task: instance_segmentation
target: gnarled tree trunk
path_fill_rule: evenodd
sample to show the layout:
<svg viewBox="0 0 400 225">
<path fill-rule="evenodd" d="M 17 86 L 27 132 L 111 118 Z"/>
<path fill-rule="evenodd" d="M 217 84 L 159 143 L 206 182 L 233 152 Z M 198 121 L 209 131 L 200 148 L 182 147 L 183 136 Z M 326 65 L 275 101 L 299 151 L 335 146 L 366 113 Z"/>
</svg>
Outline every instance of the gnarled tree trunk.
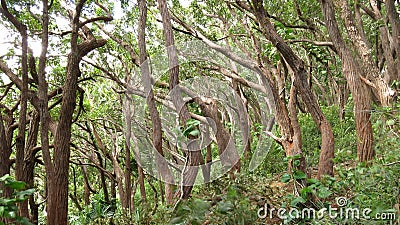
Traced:
<svg viewBox="0 0 400 225">
<path fill-rule="evenodd" d="M 319 106 L 318 102 L 312 92 L 307 80 L 307 73 L 304 61 L 297 56 L 293 51 L 277 33 L 270 21 L 266 16 L 267 14 L 264 8 L 261 0 L 253 0 L 254 13 L 258 21 L 263 33 L 279 51 L 291 68 L 293 72 L 293 83 L 299 92 L 301 97 L 313 119 L 321 132 L 322 140 L 318 171 L 318 177 L 325 175 L 333 175 L 333 164 L 332 160 L 334 156 L 334 136 L 329 122 L 326 118 Z M 295 151 L 302 151 L 299 149 Z"/>
<path fill-rule="evenodd" d="M 359 161 L 367 161 L 372 159 L 374 155 L 373 144 L 373 134 L 372 125 L 370 120 L 371 102 L 371 93 L 369 88 L 365 82 L 361 80 L 362 71 L 357 61 L 353 58 L 352 53 L 348 48 L 341 35 L 338 26 L 335 16 L 335 12 L 333 4 L 331 0 L 321 0 L 322 9 L 324 14 L 326 26 L 327 26 L 330 37 L 342 60 L 342 70 L 352 93 L 354 102 L 354 111 L 356 123 L 357 137 L 358 137 L 357 144 L 357 150 Z"/>
<path fill-rule="evenodd" d="M 158 0 L 158 6 L 161 13 L 163 25 L 163 31 L 165 39 L 165 45 L 167 49 L 169 64 L 170 83 L 169 88 L 173 92 L 172 97 L 174 106 L 178 110 L 181 123 L 182 126 L 186 126 L 186 122 L 191 118 L 190 114 L 184 102 L 179 89 L 175 89 L 179 83 L 179 71 L 177 51 L 175 46 L 173 33 L 170 16 L 168 10 L 166 0 Z M 181 198 L 184 199 L 190 198 L 189 197 L 198 172 L 198 167 L 196 166 L 203 164 L 204 160 L 198 145 L 197 142 L 193 142 L 187 146 L 189 150 L 185 151 L 187 162 L 187 166 L 184 167 L 182 186 L 181 192 Z"/>
</svg>

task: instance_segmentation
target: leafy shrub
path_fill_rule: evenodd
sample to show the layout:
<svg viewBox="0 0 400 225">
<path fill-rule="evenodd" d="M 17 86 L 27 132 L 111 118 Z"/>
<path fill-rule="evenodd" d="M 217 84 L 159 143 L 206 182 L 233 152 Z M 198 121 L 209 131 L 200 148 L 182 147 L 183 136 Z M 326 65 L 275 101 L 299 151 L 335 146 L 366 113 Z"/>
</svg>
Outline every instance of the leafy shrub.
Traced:
<svg viewBox="0 0 400 225">
<path fill-rule="evenodd" d="M 355 159 L 356 147 L 356 136 L 355 123 L 350 105 L 346 107 L 348 113 L 345 114 L 345 118 L 341 121 L 339 118 L 339 108 L 335 106 L 330 106 L 328 107 L 322 107 L 323 112 L 331 124 L 335 140 L 335 162 L 343 162 Z M 318 163 L 321 145 L 321 135 L 310 114 L 299 113 L 299 122 L 301 126 L 301 131 L 303 143 L 303 152 L 309 166 L 316 166 Z"/>
<path fill-rule="evenodd" d="M 18 210 L 17 203 L 23 202 L 27 200 L 35 191 L 35 189 L 30 189 L 24 190 L 26 186 L 26 183 L 20 181 L 16 181 L 15 179 L 8 174 L 6 174 L 0 178 L 0 182 L 4 188 L 9 188 L 13 190 L 11 197 L 2 197 L 4 190 L 0 190 L 0 219 L 6 219 L 11 220 L 19 224 L 26 225 L 31 224 L 27 218 L 18 216 Z M 0 225 L 4 225 L 4 223 L 0 221 Z"/>
</svg>

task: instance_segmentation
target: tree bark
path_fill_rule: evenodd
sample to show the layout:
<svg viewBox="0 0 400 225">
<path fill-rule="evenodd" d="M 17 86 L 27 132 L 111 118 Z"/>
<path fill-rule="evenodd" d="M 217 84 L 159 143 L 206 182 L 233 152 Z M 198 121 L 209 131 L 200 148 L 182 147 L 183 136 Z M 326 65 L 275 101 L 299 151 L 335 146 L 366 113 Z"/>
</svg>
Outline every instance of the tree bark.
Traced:
<svg viewBox="0 0 400 225">
<path fill-rule="evenodd" d="M 158 7 L 161 13 L 163 25 L 163 31 L 165 39 L 165 45 L 167 49 L 169 64 L 170 83 L 169 87 L 172 92 L 172 100 L 175 107 L 179 114 L 180 121 L 182 126 L 186 126 L 186 122 L 191 118 L 190 114 L 183 100 L 179 87 L 175 89 L 179 83 L 179 70 L 177 52 L 175 45 L 170 15 L 168 11 L 166 0 L 158 0 Z M 196 141 L 195 141 L 188 145 L 188 150 L 185 152 L 187 161 L 184 169 L 182 181 L 181 194 L 181 198 L 184 199 L 190 198 L 189 197 L 198 172 L 198 165 L 204 164 L 204 160 L 198 145 Z"/>
<path fill-rule="evenodd" d="M 203 101 L 199 98 L 195 98 L 195 102 L 199 105 L 205 117 L 211 118 L 215 122 L 216 128 L 216 132 L 215 137 L 217 141 L 218 148 L 220 157 L 221 158 L 222 166 L 230 170 L 231 178 L 234 178 L 234 172 L 240 170 L 240 157 L 237 152 L 235 148 L 230 145 L 234 144 L 233 138 L 225 129 L 221 118 L 219 114 L 218 106 L 216 100 L 212 99 L 208 102 Z"/>
<path fill-rule="evenodd" d="M 26 121 L 28 102 L 28 42 L 27 29 L 26 25 L 21 22 L 13 15 L 9 11 L 6 4 L 5 0 L 1 0 L 1 7 L 0 11 L 15 27 L 21 35 L 22 50 L 21 65 L 22 81 L 20 99 L 20 103 L 18 125 L 18 131 L 17 135 L 15 139 L 16 151 L 16 159 L 15 172 L 16 180 L 18 180 L 26 182 L 24 174 L 24 159 L 25 151 L 26 131 L 25 133 L 27 119 Z M 18 204 L 19 212 L 20 216 L 29 218 L 28 201 L 26 201 Z"/>
<path fill-rule="evenodd" d="M 34 188 L 34 172 L 36 161 L 36 155 L 38 151 L 35 147 L 37 144 L 39 130 L 39 126 L 40 118 L 37 112 L 33 112 L 32 118 L 30 122 L 29 133 L 26 144 L 26 152 L 24 158 L 23 173 L 24 179 L 27 184 L 27 188 Z M 37 224 L 38 220 L 38 204 L 35 203 L 34 196 L 31 196 L 28 201 L 30 208 L 29 219 L 32 223 Z"/>
<path fill-rule="evenodd" d="M 48 190 L 47 209 L 47 224 L 52 225 L 68 225 L 68 182 L 69 170 L 70 148 L 71 130 L 73 115 L 76 104 L 76 92 L 78 89 L 78 78 L 80 74 L 79 64 L 82 58 L 91 51 L 106 44 L 106 40 L 102 39 L 98 40 L 90 37 L 78 45 L 79 29 L 82 27 L 79 20 L 85 0 L 81 0 L 76 3 L 75 12 L 72 19 L 72 30 L 70 44 L 71 50 L 68 56 L 66 77 L 62 95 L 62 103 L 60 112 L 59 121 L 54 138 L 54 161 L 46 163 L 46 166 L 52 168 L 49 175 L 47 173 L 48 181 L 47 186 Z"/>
<path fill-rule="evenodd" d="M 156 161 L 159 172 L 165 184 L 165 194 L 166 200 L 168 204 L 172 204 L 174 195 L 173 186 L 174 181 L 171 173 L 167 163 L 163 157 L 164 155 L 162 147 L 162 143 L 161 120 L 155 102 L 153 88 L 152 90 L 151 78 L 147 56 L 145 33 L 147 17 L 147 7 L 146 0 L 140 0 L 139 5 L 140 13 L 138 39 L 139 45 L 139 49 L 140 67 L 142 75 L 142 82 L 144 83 L 145 91 L 148 94 L 147 99 L 146 98 L 152 123 L 152 131 L 153 129 L 152 138 L 153 144 L 158 154 L 156 154 Z M 174 80 L 171 84 L 173 85 L 178 81 Z M 172 57 L 174 56 L 170 56 L 170 51 L 168 56 Z"/>
<path fill-rule="evenodd" d="M 9 140 L 8 142 L 9 137 L 7 137 L 7 133 L 2 113 L 4 112 L 0 111 L 0 177 L 1 177 L 7 174 L 10 174 L 10 170 L 11 164 L 10 158 L 12 151 L 11 147 L 9 144 Z M 6 193 L 3 193 L 3 196 L 7 196 Z"/>
<path fill-rule="evenodd" d="M 318 177 L 325 175 L 333 176 L 333 164 L 332 160 L 334 156 L 334 136 L 329 121 L 328 121 L 320 108 L 318 103 L 307 81 L 307 73 L 304 61 L 297 56 L 293 51 L 277 33 L 270 21 L 266 16 L 267 14 L 264 8 L 261 0 L 253 0 L 254 10 L 255 15 L 258 21 L 263 33 L 272 43 L 282 55 L 293 71 L 293 83 L 299 91 L 303 101 L 306 105 L 308 110 L 321 133 L 322 139 L 320 158 L 318 169 Z M 301 152 L 300 148 L 295 150 Z"/>
<path fill-rule="evenodd" d="M 391 101 L 392 96 L 390 87 L 380 74 L 379 69 L 375 64 L 372 57 L 372 49 L 371 49 L 363 31 L 363 26 L 357 26 L 354 20 L 354 15 L 351 10 L 347 0 L 340 0 L 339 5 L 341 9 L 341 14 L 348 34 L 354 46 L 359 58 L 360 67 L 360 71 L 359 76 L 363 76 L 373 84 L 372 90 L 382 106 L 389 106 Z"/>
<path fill-rule="evenodd" d="M 131 175 L 131 141 L 131 121 L 130 123 L 132 113 L 131 110 L 130 103 L 128 99 L 130 97 L 126 96 L 125 97 L 125 102 L 126 106 L 124 108 L 124 116 L 126 121 L 125 142 L 125 172 L 124 176 L 125 184 L 125 198 L 126 205 L 130 211 L 131 213 L 133 209 L 131 207 L 132 184 Z"/>
<path fill-rule="evenodd" d="M 356 123 L 357 137 L 358 137 L 357 146 L 358 159 L 361 161 L 367 161 L 373 159 L 374 154 L 373 145 L 373 134 L 372 125 L 370 120 L 371 102 L 371 93 L 369 87 L 361 80 L 360 76 L 362 71 L 357 61 L 353 59 L 352 53 L 348 48 L 341 35 L 335 16 L 335 12 L 333 4 L 331 0 L 321 0 L 321 4 L 327 28 L 331 39 L 337 49 L 342 61 L 342 70 L 352 93 L 354 102 L 354 111 Z"/>
<path fill-rule="evenodd" d="M 390 54 L 386 57 L 385 56 L 386 60 L 389 60 L 394 61 L 392 65 L 388 64 L 388 67 L 391 66 L 390 70 L 391 70 L 386 81 L 390 84 L 391 84 L 393 80 L 397 80 L 400 81 L 400 23 L 399 14 L 396 10 L 395 5 L 395 1 L 393 0 L 385 0 L 385 4 L 387 13 L 387 16 L 391 25 L 392 30 L 391 34 L 392 34 L 390 38 L 391 42 L 388 41 L 386 42 L 391 48 Z M 387 30 L 388 35 L 389 37 L 389 33 Z"/>
</svg>

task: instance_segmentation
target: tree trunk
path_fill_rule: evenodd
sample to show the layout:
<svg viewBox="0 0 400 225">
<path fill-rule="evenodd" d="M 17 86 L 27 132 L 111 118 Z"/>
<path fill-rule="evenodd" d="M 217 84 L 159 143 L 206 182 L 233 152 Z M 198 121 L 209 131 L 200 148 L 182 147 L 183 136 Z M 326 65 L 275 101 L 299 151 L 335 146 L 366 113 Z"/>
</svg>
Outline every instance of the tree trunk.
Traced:
<svg viewBox="0 0 400 225">
<path fill-rule="evenodd" d="M 169 87 L 172 92 L 172 100 L 174 105 L 176 109 L 179 114 L 180 121 L 182 126 L 186 126 L 186 123 L 191 117 L 187 108 L 182 98 L 180 89 L 174 87 L 177 87 L 179 83 L 179 70 L 177 52 L 175 45 L 174 40 L 173 32 L 171 22 L 170 15 L 168 11 L 166 0 L 158 0 L 158 7 L 161 13 L 162 17 L 163 27 L 163 31 L 165 39 L 165 45 L 167 48 L 169 63 L 170 83 Z M 197 142 L 195 141 L 187 145 L 188 149 L 185 153 L 187 161 L 184 167 L 183 177 L 182 183 L 181 198 L 184 199 L 190 198 L 189 197 L 198 172 L 198 165 L 204 164 L 204 160 L 200 150 Z"/>
<path fill-rule="evenodd" d="M 361 161 L 367 161 L 373 159 L 374 154 L 373 145 L 373 134 L 372 125 L 370 120 L 371 102 L 371 95 L 369 87 L 361 80 L 360 76 L 362 71 L 356 60 L 354 59 L 351 52 L 346 45 L 340 33 L 335 16 L 335 12 L 333 4 L 331 0 L 321 0 L 321 4 L 325 19 L 325 22 L 331 39 L 337 49 L 342 61 L 342 70 L 352 93 L 354 102 L 354 111 L 356 123 L 357 137 L 358 137 L 357 146 L 358 159 Z"/>
<path fill-rule="evenodd" d="M 73 114 L 76 104 L 76 92 L 78 88 L 78 77 L 80 74 L 79 64 L 82 58 L 91 51 L 106 44 L 106 40 L 102 39 L 98 40 L 94 38 L 89 38 L 78 45 L 78 33 L 81 26 L 79 19 L 85 0 L 81 0 L 76 3 L 76 8 L 72 20 L 72 30 L 70 43 L 71 47 L 71 51 L 68 56 L 66 77 L 62 95 L 62 103 L 60 112 L 59 121 L 54 138 L 54 158 L 53 163 L 46 163 L 46 167 L 50 168 L 47 175 L 48 179 L 47 189 L 48 187 L 47 210 L 47 223 L 50 225 L 68 225 L 68 182 L 69 170 L 70 148 L 71 130 Z"/>
<path fill-rule="evenodd" d="M 146 0 L 140 0 L 139 3 L 140 14 L 138 38 L 139 45 L 139 49 L 140 67 L 142 75 L 142 82 L 144 83 L 145 91 L 148 94 L 147 99 L 147 103 L 152 123 L 152 129 L 153 131 L 152 136 L 153 144 L 156 150 L 159 154 L 156 155 L 156 161 L 159 172 L 165 184 L 165 193 L 166 199 L 168 204 L 172 204 L 174 195 L 173 186 L 174 181 L 171 173 L 165 160 L 163 151 L 162 147 L 162 143 L 161 120 L 155 103 L 154 94 L 152 89 L 151 78 L 147 56 L 145 33 L 146 24 L 147 18 L 147 11 Z"/>
<path fill-rule="evenodd" d="M 325 175 L 333 176 L 333 164 L 332 160 L 334 156 L 334 138 L 331 126 L 320 108 L 318 103 L 307 81 L 307 73 L 304 61 L 300 59 L 278 34 L 269 20 L 266 16 L 267 14 L 264 8 L 261 0 L 252 0 L 255 8 L 255 14 L 263 33 L 272 43 L 282 55 L 293 71 L 294 75 L 293 79 L 293 83 L 299 91 L 302 99 L 306 106 L 308 111 L 321 132 L 322 140 L 320 158 L 318 170 L 318 177 Z M 295 151 L 302 151 L 300 149 Z"/>
<path fill-rule="evenodd" d="M 195 102 L 199 105 L 205 117 L 209 117 L 215 122 L 216 128 L 216 132 L 215 137 L 217 141 L 218 148 L 221 161 L 223 167 L 230 170 L 231 178 L 234 178 L 234 172 L 240 170 L 240 157 L 236 149 L 232 146 L 233 142 L 233 138 L 225 129 L 222 121 L 219 114 L 218 106 L 216 100 L 213 99 L 209 102 L 204 102 L 199 98 L 195 98 Z"/>
<path fill-rule="evenodd" d="M 129 96 L 125 96 L 125 100 L 124 115 L 126 121 L 125 142 L 125 178 L 124 176 L 125 184 L 125 197 L 126 205 L 132 213 L 133 208 L 131 208 L 132 183 L 131 180 L 131 131 L 132 133 L 131 125 L 131 121 L 130 123 L 132 112 L 131 113 L 130 101 L 128 100 Z"/>
<path fill-rule="evenodd" d="M 24 178 L 23 179 L 27 184 L 27 188 L 34 188 L 34 172 L 36 161 L 36 155 L 39 149 L 36 147 L 38 138 L 39 128 L 39 121 L 40 119 L 37 112 L 33 112 L 32 118 L 30 124 L 29 131 L 29 135 L 26 144 L 26 153 L 24 157 L 23 174 Z M 33 223 L 37 224 L 38 220 L 38 204 L 36 204 L 34 200 L 34 196 L 31 196 L 28 201 L 30 207 L 29 220 Z"/>
<path fill-rule="evenodd" d="M 391 25 L 392 30 L 392 34 L 390 39 L 392 44 L 390 49 L 392 50 L 393 54 L 388 56 L 387 59 L 394 61 L 392 66 L 393 66 L 392 72 L 387 80 L 387 81 L 390 85 L 394 79 L 400 81 L 400 23 L 399 14 L 397 10 L 396 12 L 395 1 L 393 0 L 385 0 L 386 9 L 387 13 L 387 16 Z"/>
<path fill-rule="evenodd" d="M 24 166 L 25 144 L 26 135 L 25 131 L 26 125 L 27 108 L 28 96 L 28 42 L 27 29 L 26 25 L 22 23 L 13 15 L 9 11 L 6 4 L 5 0 L 1 0 L 1 8 L 0 12 L 6 17 L 8 21 L 12 23 L 21 35 L 22 49 L 21 65 L 22 73 L 22 81 L 20 99 L 20 103 L 18 125 L 18 133 L 15 140 L 16 144 L 16 161 L 15 172 L 16 180 L 20 180 L 26 182 L 24 174 Z M 28 203 L 26 200 L 25 202 L 18 204 L 19 212 L 20 216 L 29 218 Z"/>
<path fill-rule="evenodd" d="M 370 47 L 366 37 L 365 36 L 363 25 L 357 26 L 354 20 L 354 15 L 351 10 L 347 0 L 340 0 L 339 3 L 341 10 L 341 14 L 344 21 L 347 32 L 354 46 L 360 60 L 358 60 L 360 64 L 358 76 L 362 76 L 366 79 L 372 83 L 372 90 L 382 106 L 389 106 L 391 101 L 392 96 L 390 87 L 380 74 L 379 69 L 375 64 L 372 57 L 372 50 Z"/>
<path fill-rule="evenodd" d="M 11 147 L 9 143 L 9 138 L 11 137 L 7 137 L 7 133 L 3 118 L 3 113 L 4 112 L 0 111 L 0 177 L 1 177 L 7 174 L 10 174 L 10 170 L 11 164 L 10 158 L 12 151 Z M 0 183 L 0 189 L 5 191 L 2 194 L 2 196 L 7 197 L 11 196 L 11 191 L 9 188 L 3 189 L 2 185 Z"/>
</svg>

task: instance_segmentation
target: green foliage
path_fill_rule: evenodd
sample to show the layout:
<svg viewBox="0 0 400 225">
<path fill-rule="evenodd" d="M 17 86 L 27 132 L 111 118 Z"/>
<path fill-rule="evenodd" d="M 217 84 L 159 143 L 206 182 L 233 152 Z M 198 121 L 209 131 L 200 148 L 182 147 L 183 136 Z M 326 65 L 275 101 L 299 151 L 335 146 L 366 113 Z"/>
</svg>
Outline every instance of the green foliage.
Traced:
<svg viewBox="0 0 400 225">
<path fill-rule="evenodd" d="M 257 218 L 255 213 L 247 213 L 250 212 L 254 212 L 255 208 L 251 203 L 248 197 L 243 193 L 246 193 L 244 185 L 237 183 L 235 183 L 223 188 L 223 190 L 219 189 L 220 185 L 214 186 L 216 188 L 215 193 L 210 200 L 206 200 L 197 198 L 193 198 L 186 201 L 179 202 L 172 214 L 169 224 L 202 224 L 206 221 L 212 222 L 214 224 L 254 224 Z"/>
<path fill-rule="evenodd" d="M 339 108 L 335 106 L 328 107 L 321 107 L 324 113 L 330 123 L 331 124 L 335 139 L 335 157 L 334 162 L 338 163 L 356 159 L 355 158 L 356 140 L 355 123 L 352 111 L 350 106 L 346 107 L 345 119 L 341 120 L 339 118 Z M 303 152 L 306 158 L 307 165 L 312 166 L 316 166 L 318 163 L 320 150 L 321 138 L 320 133 L 312 118 L 309 114 L 300 113 L 299 116 L 299 122 L 301 126 L 303 145 Z"/>
<path fill-rule="evenodd" d="M 95 194 L 92 200 L 91 199 L 91 204 L 85 207 L 79 214 L 75 216 L 71 216 L 70 221 L 71 224 L 95 224 L 103 222 L 108 220 L 113 217 L 114 213 L 114 210 L 115 200 L 110 204 L 104 201 L 104 196 L 101 194 Z"/>
<path fill-rule="evenodd" d="M 183 135 L 187 137 L 188 136 L 196 136 L 200 134 L 200 131 L 196 128 L 200 125 L 200 121 L 193 119 L 189 119 L 186 123 L 186 128 L 182 133 Z"/>
<path fill-rule="evenodd" d="M 31 224 L 27 218 L 22 217 L 18 216 L 18 210 L 17 203 L 23 202 L 27 200 L 35 191 L 35 189 L 30 189 L 24 190 L 26 186 L 26 183 L 19 181 L 17 181 L 12 177 L 8 174 L 0 177 L 0 184 L 2 188 L 8 188 L 12 190 L 12 195 L 9 197 L 3 197 L 5 189 L 0 190 L 0 219 L 10 219 L 15 222 L 23 225 L 27 225 Z M 0 221 L 0 225 L 3 225 L 4 223 Z"/>
</svg>

